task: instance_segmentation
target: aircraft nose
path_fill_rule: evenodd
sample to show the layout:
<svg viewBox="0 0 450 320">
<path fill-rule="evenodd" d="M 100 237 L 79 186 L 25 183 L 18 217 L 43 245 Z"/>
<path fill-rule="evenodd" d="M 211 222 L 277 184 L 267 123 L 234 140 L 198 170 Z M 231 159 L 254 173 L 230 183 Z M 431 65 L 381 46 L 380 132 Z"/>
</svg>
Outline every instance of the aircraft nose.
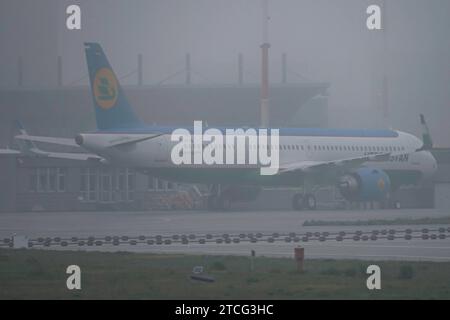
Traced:
<svg viewBox="0 0 450 320">
<path fill-rule="evenodd" d="M 75 142 L 80 146 L 82 146 L 84 142 L 84 139 L 82 135 L 80 134 L 75 137 Z"/>
</svg>

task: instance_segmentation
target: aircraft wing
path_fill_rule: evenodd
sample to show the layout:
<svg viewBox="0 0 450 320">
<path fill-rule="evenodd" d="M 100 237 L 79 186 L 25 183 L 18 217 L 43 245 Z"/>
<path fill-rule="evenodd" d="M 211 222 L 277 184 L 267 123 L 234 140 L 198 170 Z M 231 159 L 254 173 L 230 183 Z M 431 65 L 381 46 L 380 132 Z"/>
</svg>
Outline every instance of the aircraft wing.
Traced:
<svg viewBox="0 0 450 320">
<path fill-rule="evenodd" d="M 289 172 L 321 172 L 329 170 L 343 171 L 360 166 L 364 163 L 370 161 L 386 161 L 389 157 L 391 153 L 382 153 L 384 154 L 371 155 L 360 157 L 337 160 L 329 161 L 304 161 L 292 163 L 280 166 L 279 174 L 283 174 Z"/>
<path fill-rule="evenodd" d="M 64 138 L 50 137 L 36 136 L 32 136 L 25 134 L 21 134 L 15 136 L 16 139 L 35 142 L 39 142 L 53 144 L 68 146 L 73 147 L 79 147 L 79 145 L 73 140 L 75 139 Z"/>
</svg>

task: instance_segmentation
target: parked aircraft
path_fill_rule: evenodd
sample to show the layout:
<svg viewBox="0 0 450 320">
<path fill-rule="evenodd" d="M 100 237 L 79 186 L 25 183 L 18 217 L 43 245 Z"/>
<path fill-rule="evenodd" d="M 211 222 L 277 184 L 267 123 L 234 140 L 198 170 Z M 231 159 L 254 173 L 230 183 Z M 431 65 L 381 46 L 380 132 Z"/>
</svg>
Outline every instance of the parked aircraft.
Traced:
<svg viewBox="0 0 450 320">
<path fill-rule="evenodd" d="M 352 202 L 375 201 L 395 203 L 395 193 L 401 185 L 417 185 L 430 180 L 437 167 L 436 161 L 429 151 L 431 140 L 425 142 L 412 135 L 401 131 L 380 129 L 331 129 L 309 128 L 278 128 L 279 138 L 276 144 L 253 142 L 246 129 L 245 153 L 264 148 L 270 153 L 276 150 L 279 156 L 278 171 L 271 175 L 261 175 L 259 164 L 174 164 L 171 158 L 171 150 L 178 143 L 170 137 L 178 127 L 146 125 L 137 117 L 129 103 L 109 62 L 100 45 L 96 43 L 85 43 L 85 49 L 97 126 L 96 131 L 77 134 L 75 140 L 62 138 L 31 136 L 23 132 L 15 138 L 20 140 L 78 146 L 90 153 L 84 154 L 61 154 L 61 158 L 98 161 L 119 166 L 131 167 L 150 175 L 171 181 L 212 185 L 208 203 L 211 209 L 225 208 L 233 201 L 245 195 L 256 195 L 261 186 L 287 186 L 298 187 L 301 191 L 292 198 L 292 207 L 297 210 L 317 208 L 314 187 L 324 185 L 336 185 L 345 199 Z M 193 126 L 184 127 L 193 137 L 190 147 L 194 150 L 203 150 L 208 144 L 203 141 L 197 146 Z M 223 144 L 224 152 L 237 152 L 237 145 Z M 43 152 L 29 145 L 29 149 L 38 154 Z M 47 156 L 58 157 L 58 153 L 47 153 Z M 227 128 L 216 128 L 225 134 Z"/>
</svg>

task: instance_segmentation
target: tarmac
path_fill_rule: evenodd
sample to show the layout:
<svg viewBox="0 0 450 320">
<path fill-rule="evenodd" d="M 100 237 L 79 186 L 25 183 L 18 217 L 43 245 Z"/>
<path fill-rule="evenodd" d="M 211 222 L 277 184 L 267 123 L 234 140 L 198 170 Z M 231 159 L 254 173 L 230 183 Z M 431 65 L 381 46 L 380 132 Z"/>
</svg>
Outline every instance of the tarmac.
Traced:
<svg viewBox="0 0 450 320">
<path fill-rule="evenodd" d="M 356 210 L 336 211 L 332 210 L 299 212 L 293 211 L 235 211 L 219 212 L 197 211 L 101 212 L 46 212 L 4 213 L 0 214 L 0 238 L 5 241 L 15 235 L 26 236 L 35 247 L 68 250 L 123 251 L 160 253 L 193 254 L 250 255 L 251 250 L 255 250 L 257 256 L 293 257 L 295 247 L 301 246 L 305 248 L 306 259 L 312 258 L 383 260 L 407 260 L 450 261 L 450 225 L 390 225 L 336 226 L 303 226 L 304 222 L 313 220 L 322 222 L 343 221 L 391 220 L 399 218 L 407 218 L 411 219 L 445 217 L 450 216 L 446 211 L 415 209 L 403 209 L 401 210 Z M 61 246 L 61 239 L 66 243 Z"/>
</svg>

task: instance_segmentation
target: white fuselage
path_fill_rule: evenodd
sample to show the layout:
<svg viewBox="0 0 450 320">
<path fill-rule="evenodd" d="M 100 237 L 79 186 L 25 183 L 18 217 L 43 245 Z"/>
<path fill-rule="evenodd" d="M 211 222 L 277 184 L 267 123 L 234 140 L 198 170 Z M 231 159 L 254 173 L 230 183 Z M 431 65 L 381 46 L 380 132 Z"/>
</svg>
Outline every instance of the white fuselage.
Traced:
<svg viewBox="0 0 450 320">
<path fill-rule="evenodd" d="M 387 171 L 410 172 L 419 172 L 422 178 L 428 179 L 433 175 L 437 167 L 435 159 L 429 151 L 418 151 L 422 145 L 422 141 L 410 134 L 398 131 L 396 137 L 346 137 L 324 136 L 299 136 L 279 135 L 279 145 L 271 148 L 278 148 L 280 166 L 303 161 L 335 161 L 360 157 L 367 155 L 384 154 L 391 154 L 386 161 L 379 161 L 362 164 L 368 166 L 372 166 Z M 171 142 L 171 134 L 165 134 L 157 137 L 132 144 L 115 147 L 108 147 L 115 142 L 135 138 L 139 136 L 146 137 L 143 133 L 99 133 L 82 134 L 83 142 L 82 147 L 103 157 L 112 163 L 141 169 L 176 168 L 180 169 L 192 167 L 198 169 L 227 167 L 227 169 L 238 168 L 255 168 L 255 165 L 230 164 L 222 165 L 174 165 L 171 160 L 171 151 L 176 142 Z M 237 150 L 231 149 L 225 145 L 224 152 L 234 152 Z M 260 146 L 247 145 L 251 150 Z"/>
</svg>

